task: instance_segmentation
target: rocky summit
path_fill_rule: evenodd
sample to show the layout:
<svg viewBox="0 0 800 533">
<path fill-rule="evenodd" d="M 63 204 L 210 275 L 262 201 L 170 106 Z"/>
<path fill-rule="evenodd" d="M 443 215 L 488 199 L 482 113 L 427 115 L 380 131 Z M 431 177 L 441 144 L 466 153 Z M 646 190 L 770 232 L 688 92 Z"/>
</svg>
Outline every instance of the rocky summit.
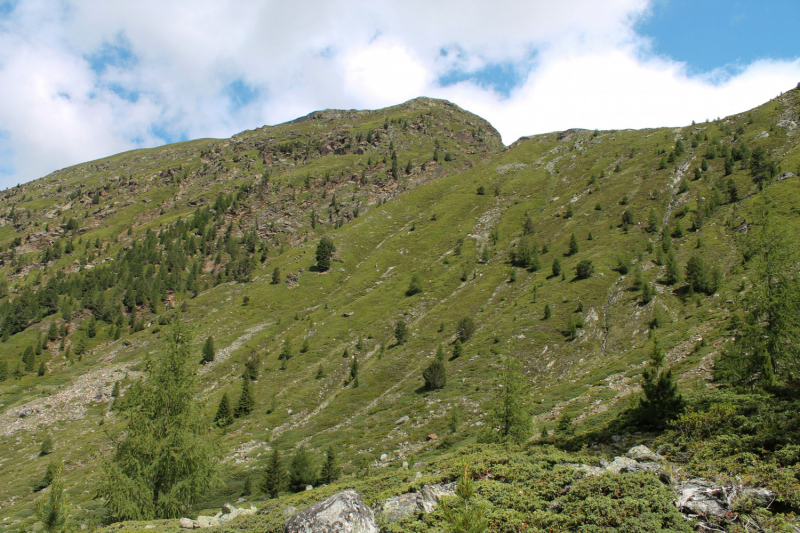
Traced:
<svg viewBox="0 0 800 533">
<path fill-rule="evenodd" d="M 793 89 L 755 109 L 713 121 L 646 130 L 570 130 L 521 138 L 507 147 L 489 122 L 447 101 L 421 98 L 381 110 L 328 110 L 221 139 L 202 139 L 124 153 L 60 170 L 0 195 L 0 532 L 73 530 L 177 532 L 198 527 L 210 532 L 639 531 L 796 531 L 800 504 L 800 393 L 800 276 L 797 237 L 800 226 L 800 90 Z"/>
</svg>

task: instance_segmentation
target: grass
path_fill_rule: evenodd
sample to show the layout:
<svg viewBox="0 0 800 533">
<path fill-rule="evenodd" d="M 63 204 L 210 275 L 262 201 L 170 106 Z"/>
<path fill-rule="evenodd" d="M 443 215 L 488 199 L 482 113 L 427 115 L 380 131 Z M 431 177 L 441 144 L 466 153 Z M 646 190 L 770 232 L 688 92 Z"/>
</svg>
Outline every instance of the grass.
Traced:
<svg viewBox="0 0 800 533">
<path fill-rule="evenodd" d="M 438 103 L 425 101 L 421 110 L 403 106 L 323 123 L 312 120 L 241 133 L 233 144 L 207 139 L 119 155 L 58 172 L 28 185 L 0 203 L 0 210 L 36 208 L 30 221 L 43 227 L 46 202 L 14 203 L 17 196 L 51 192 L 61 183 L 64 197 L 80 186 L 88 191 L 132 174 L 135 190 L 115 184 L 100 207 L 119 201 L 116 212 L 102 219 L 81 219 L 83 240 L 99 238 L 112 258 L 132 239 L 194 213 L 197 198 L 212 204 L 218 194 L 261 179 L 264 149 L 290 140 L 330 140 L 354 131 L 382 130 L 384 117 L 414 120 L 422 114 L 422 130 L 406 131 L 395 122 L 379 146 L 364 154 L 328 155 L 270 161 L 270 184 L 281 189 L 261 199 L 249 194 L 225 220 L 249 229 L 258 219 L 271 252 L 248 284 L 225 283 L 188 298 L 184 317 L 193 327 L 196 352 L 209 334 L 219 349 L 231 349 L 228 357 L 198 374 L 210 417 L 224 391 L 237 398 L 244 357 L 257 352 L 263 359 L 256 390 L 257 411 L 216 435 L 224 455 L 243 443 L 264 441 L 243 460 L 226 459 L 226 484 L 202 506 L 213 509 L 234 492 L 245 472 L 259 472 L 269 446 L 288 451 L 301 442 L 316 454 L 331 444 L 340 450 L 346 472 L 353 472 L 360 455 L 435 459 L 443 452 L 424 439 L 429 433 L 445 434 L 448 415 L 455 404 L 463 407 L 462 440 L 474 442 L 501 358 L 510 354 L 524 361 L 536 425 L 552 428 L 559 413 L 586 416 L 579 427 L 600 428 L 627 406 L 651 347 L 649 322 L 657 305 L 668 319 L 657 333 L 667 353 L 693 335 L 704 335 L 709 347 L 675 362 L 676 373 L 688 375 L 705 355 L 718 353 L 728 337 L 723 324 L 735 306 L 740 278 L 749 274 L 740 265 L 737 228 L 752 217 L 753 205 L 768 194 L 788 232 L 797 229 L 797 188 L 791 179 L 771 184 L 765 192 L 757 191 L 747 171 L 736 168 L 733 175 L 744 201 L 720 207 L 700 230 L 672 240 L 682 266 L 696 252 L 728 274 L 718 296 L 683 301 L 673 288 L 659 282 L 663 274 L 646 245 L 659 239 L 643 230 L 653 207 L 662 218 L 671 204 L 670 227 L 683 204 L 695 209 L 698 196 L 710 196 L 721 159 L 683 195 L 674 193 L 675 169 L 658 170 L 661 149 L 671 149 L 675 135 L 701 132 L 732 142 L 714 123 L 672 129 L 578 132 L 564 142 L 555 134 L 536 136 L 502 152 L 496 139 L 480 154 L 447 131 L 470 131 L 481 119 Z M 52 370 L 44 377 L 27 376 L 0 384 L 0 409 L 7 417 L 33 398 L 61 390 L 80 376 L 114 364 L 135 370 L 142 357 L 164 347 L 164 331 L 153 334 L 154 326 L 111 342 L 103 323 L 82 362 L 70 364 L 54 352 L 47 359 Z M 57 455 L 66 459 L 68 487 L 73 501 L 85 509 L 97 509 L 90 489 L 100 461 L 123 426 L 105 401 L 89 407 L 82 418 L 52 425 Z M 14 504 L 1 506 L 0 515 L 29 523 L 34 496 L 28 487 L 43 474 L 48 458 L 35 457 L 42 429 L 0 437 L 0 457 L 26 457 L 25 461 L 2 463 L 0 499 Z M 766 138 L 754 138 L 775 123 L 782 109 L 797 109 L 797 95 L 792 92 L 755 110 L 743 138 L 752 147 L 763 144 L 781 158 L 784 169 L 796 168 L 800 160 L 794 141 L 777 128 Z M 368 159 L 386 156 L 390 139 L 399 153 L 399 163 L 428 161 L 430 170 L 411 179 L 359 187 L 357 177 L 330 184 L 322 199 L 324 174 L 359 176 Z M 447 362 L 448 384 L 441 391 L 421 392 L 421 374 L 441 342 L 450 355 L 458 319 L 473 316 L 478 328 L 460 358 Z M 534 221 L 532 240 L 548 246 L 538 273 L 519 269 L 516 281 L 509 282 L 508 254 L 519 242 L 526 215 Z M 354 192 L 366 212 L 337 229 L 328 223 L 310 228 L 310 208 L 326 220 L 332 192 L 352 210 Z M 633 276 L 614 271 L 618 255 L 627 254 L 659 291 L 652 304 L 642 305 L 630 287 Z M 21 353 L 49 323 L 50 318 L 14 336 L 0 348 L 0 358 L 14 368 Z M 315 245 L 322 234 L 333 238 L 340 256 L 328 273 L 313 272 Z M 201 149 L 218 148 L 224 171 L 202 173 Z M 341 356 L 346 347 L 361 363 L 358 388 L 343 385 L 351 363 Z M 407 321 L 413 334 L 407 345 L 394 346 L 392 331 L 398 318 Z M 300 274 L 297 287 L 269 284 L 273 268 Z M 679 158 L 691 172 L 707 149 L 708 140 Z M 162 170 L 183 165 L 188 177 L 179 184 L 157 177 Z M 596 271 L 589 280 L 573 280 L 578 261 L 592 260 Z M 393 472 L 369 482 L 396 491 L 403 472 Z M 431 161 L 435 141 L 456 155 L 454 163 Z M 574 342 L 563 335 L 569 315 L 585 322 Z M 286 338 L 294 345 L 294 356 L 283 371 L 277 357 Z M 413 273 L 422 277 L 424 292 L 410 297 L 404 294 Z M 34 229 L 28 224 L 12 233 L 0 228 L 3 243 Z M 707 387 L 702 375 L 681 383 L 688 391 Z M 558 256 L 567 279 L 550 276 L 550 264 Z M 635 218 L 627 233 L 621 228 L 621 215 L 627 208 Z M 581 249 L 575 256 L 564 256 L 573 232 Z M 51 273 L 75 260 L 71 256 L 47 267 Z M 606 377 L 627 378 L 623 388 L 612 388 Z M 81 216 L 87 208 L 75 206 L 59 216 Z M 386 171 L 382 163 L 369 168 L 372 180 Z M 282 221 L 281 231 L 266 232 L 267 221 Z M 501 175 L 497 169 L 513 163 L 525 166 Z M 300 494 L 280 501 L 299 503 L 312 496 Z M 12 275 L 12 286 L 19 291 L 27 282 Z M 312 349 L 301 355 L 298 349 L 307 336 Z M 319 185 L 301 190 L 307 174 Z M 554 311 L 549 321 L 542 318 L 545 303 Z M 727 119 L 737 124 L 748 122 L 745 114 Z M 486 263 L 479 258 L 487 245 L 492 250 Z M 409 415 L 409 423 L 397 427 L 393 421 Z M 562 216 L 571 200 L 575 216 Z M 489 233 L 495 228 L 500 238 L 493 246 Z M 358 339 L 365 339 L 363 351 L 355 350 Z M 267 413 L 274 393 L 277 409 Z M 299 188 L 292 202 L 290 183 Z M 326 377 L 314 378 L 321 364 Z M 125 235 L 133 220 L 134 235 Z M 488 194 L 475 194 L 481 184 Z"/>
</svg>

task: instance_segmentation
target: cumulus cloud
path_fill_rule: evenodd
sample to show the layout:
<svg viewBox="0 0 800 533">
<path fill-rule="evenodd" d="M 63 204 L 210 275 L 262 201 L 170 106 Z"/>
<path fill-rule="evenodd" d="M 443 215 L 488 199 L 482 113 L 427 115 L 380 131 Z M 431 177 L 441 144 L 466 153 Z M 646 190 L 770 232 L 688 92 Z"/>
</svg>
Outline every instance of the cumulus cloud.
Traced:
<svg viewBox="0 0 800 533">
<path fill-rule="evenodd" d="M 323 108 L 373 108 L 396 104 L 421 95 L 447 98 L 493 122 L 508 143 L 522 135 L 578 127 L 608 129 L 682 124 L 746 110 L 793 86 L 800 73 L 799 61 L 761 61 L 748 66 L 734 76 L 690 75 L 685 65 L 651 53 L 648 41 L 635 33 L 634 26 L 650 9 L 648 0 L 587 0 L 482 2 L 475 0 L 381 2 L 355 0 L 345 5 L 313 0 L 297 4 L 267 0 L 245 3 L 219 0 L 111 2 L 68 0 L 56 4 L 42 0 L 19 0 L 0 19 L 0 152 L 6 159 L 0 166 L 0 187 L 31 180 L 58 168 L 133 148 L 198 137 L 224 137 L 248 128 L 277 123 Z"/>
</svg>

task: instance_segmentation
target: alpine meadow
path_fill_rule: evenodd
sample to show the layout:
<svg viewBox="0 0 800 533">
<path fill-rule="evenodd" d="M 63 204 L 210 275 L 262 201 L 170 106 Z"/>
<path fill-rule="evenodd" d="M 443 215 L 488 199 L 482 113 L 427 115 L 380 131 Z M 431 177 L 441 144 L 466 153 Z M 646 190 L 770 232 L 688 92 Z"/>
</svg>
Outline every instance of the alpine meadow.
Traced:
<svg viewBox="0 0 800 533">
<path fill-rule="evenodd" d="M 799 531 L 800 499 L 800 85 L 748 112 L 677 128 L 601 131 L 576 129 L 521 138 L 507 147 L 491 123 L 447 101 L 423 97 L 377 111 L 326 110 L 224 139 L 201 139 L 127 152 L 64 169 L 0 193 L 0 532 L 172 532 L 203 527 L 211 533 L 324 532 Z"/>
</svg>

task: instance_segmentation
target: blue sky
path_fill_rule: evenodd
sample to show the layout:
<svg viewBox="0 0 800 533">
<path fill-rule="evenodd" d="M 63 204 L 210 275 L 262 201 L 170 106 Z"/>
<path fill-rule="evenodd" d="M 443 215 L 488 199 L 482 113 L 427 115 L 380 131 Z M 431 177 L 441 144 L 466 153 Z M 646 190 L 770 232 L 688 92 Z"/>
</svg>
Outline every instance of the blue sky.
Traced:
<svg viewBox="0 0 800 533">
<path fill-rule="evenodd" d="M 702 73 L 722 69 L 730 74 L 759 59 L 795 59 L 800 53 L 800 1 L 794 0 L 726 1 L 722 0 L 659 0 L 654 2 L 650 14 L 635 25 L 636 33 L 653 38 L 653 52 L 687 63 L 692 72 Z"/>
<path fill-rule="evenodd" d="M 396 104 L 421 95 L 447 99 L 492 121 L 508 144 L 523 135 L 577 127 L 606 129 L 675 126 L 743 111 L 766 101 L 800 82 L 800 33 L 794 26 L 800 19 L 800 1 L 638 0 L 436 0 L 375 1 L 351 0 L 347 8 L 321 0 L 305 0 L 302 7 L 276 0 L 139 0 L 135 2 L 97 2 L 93 0 L 0 0 L 0 188 L 31 180 L 60 168 L 127 150 L 202 137 L 227 137 L 243 130 L 281 122 L 324 108 L 377 108 Z"/>
</svg>

